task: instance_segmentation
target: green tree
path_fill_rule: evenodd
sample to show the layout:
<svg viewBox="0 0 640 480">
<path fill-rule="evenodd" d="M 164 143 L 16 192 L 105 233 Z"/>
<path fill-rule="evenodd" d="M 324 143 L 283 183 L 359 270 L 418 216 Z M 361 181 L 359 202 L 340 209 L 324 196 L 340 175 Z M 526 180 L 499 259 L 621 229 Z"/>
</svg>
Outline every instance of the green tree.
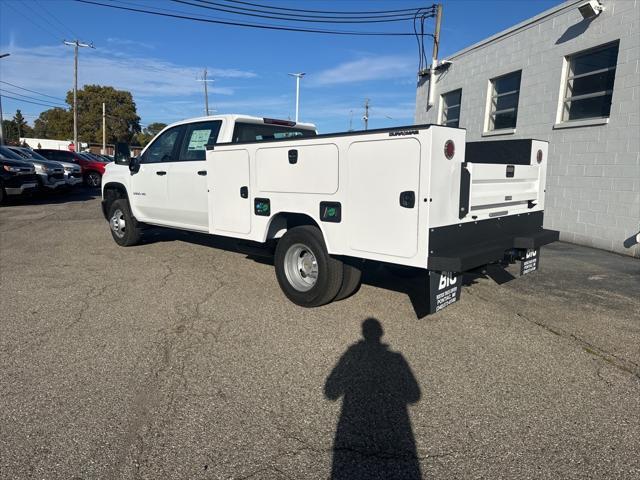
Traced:
<svg viewBox="0 0 640 480">
<path fill-rule="evenodd" d="M 12 120 L 3 120 L 2 125 L 4 138 L 6 143 L 11 144 L 16 144 L 19 142 L 18 129 L 16 123 Z"/>
<path fill-rule="evenodd" d="M 118 90 L 109 86 L 87 85 L 82 89 L 78 91 L 78 136 L 80 141 L 102 143 L 102 102 L 106 104 L 107 143 L 121 142 L 131 142 L 140 130 L 139 118 L 137 114 L 136 105 L 130 92 Z M 66 102 L 73 105 L 73 91 L 67 93 Z"/>
<path fill-rule="evenodd" d="M 18 137 L 28 137 L 32 136 L 33 130 L 27 123 L 22 114 L 20 109 L 17 109 L 15 114 L 13 118 L 13 122 L 15 123 L 18 135 Z"/>
<path fill-rule="evenodd" d="M 147 144 L 163 129 L 168 125 L 160 122 L 153 122 L 146 127 L 139 133 L 136 136 L 133 142 L 134 144 L 138 143 L 137 144 L 143 147 Z"/>
<path fill-rule="evenodd" d="M 34 124 L 34 136 L 38 138 L 68 140 L 73 138 L 73 116 L 71 111 L 58 107 L 41 112 Z"/>
</svg>

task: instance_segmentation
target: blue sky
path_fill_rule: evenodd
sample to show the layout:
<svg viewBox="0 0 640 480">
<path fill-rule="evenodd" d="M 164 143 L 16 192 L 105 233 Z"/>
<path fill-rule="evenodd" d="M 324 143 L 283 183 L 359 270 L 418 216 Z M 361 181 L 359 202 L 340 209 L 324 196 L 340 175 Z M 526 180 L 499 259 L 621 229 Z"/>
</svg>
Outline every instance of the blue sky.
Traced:
<svg viewBox="0 0 640 480">
<path fill-rule="evenodd" d="M 16 97 L 15 92 L 36 98 L 43 103 L 62 101 L 73 80 L 73 48 L 62 45 L 62 39 L 77 37 L 86 42 L 94 42 L 95 49 L 80 49 L 79 83 L 108 85 L 132 91 L 143 125 L 158 121 L 167 123 L 204 114 L 202 83 L 197 81 L 205 66 L 215 81 L 210 89 L 210 107 L 220 113 L 239 113 L 292 119 L 295 114 L 295 83 L 286 72 L 307 72 L 301 84 L 300 120 L 316 123 L 322 133 L 347 130 L 352 119 L 354 128 L 361 128 L 364 98 L 371 99 L 370 128 L 412 123 L 415 104 L 415 90 L 418 55 L 415 37 L 359 37 L 258 30 L 151 16 L 78 3 L 68 0 L 0 0 L 0 53 L 12 53 L 0 61 L 0 80 L 51 96 L 44 97 L 1 83 L 2 94 Z M 440 56 L 445 56 L 560 3 L 556 0 L 444 0 Z M 306 9 L 351 11 L 414 8 L 431 4 L 412 0 L 272 0 L 250 0 L 264 5 Z M 187 12 L 191 15 L 238 21 L 280 24 L 292 22 L 253 19 L 162 0 L 100 0 L 117 5 Z M 24 97 L 19 101 L 2 97 L 2 105 L 7 119 L 20 107 L 30 124 L 46 106 L 25 102 L 35 100 Z M 412 31 L 412 21 L 388 25 L 356 26 L 359 30 Z M 433 21 L 428 21 L 427 31 L 432 31 Z M 432 44 L 427 39 L 429 55 Z M 338 25 L 335 29 L 352 28 Z"/>
</svg>

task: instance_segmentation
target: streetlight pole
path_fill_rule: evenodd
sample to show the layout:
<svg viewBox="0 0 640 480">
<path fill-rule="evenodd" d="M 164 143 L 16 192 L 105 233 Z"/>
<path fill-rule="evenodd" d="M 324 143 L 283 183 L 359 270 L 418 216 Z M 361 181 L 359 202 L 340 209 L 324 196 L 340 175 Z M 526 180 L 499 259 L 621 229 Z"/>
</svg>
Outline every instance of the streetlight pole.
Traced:
<svg viewBox="0 0 640 480">
<path fill-rule="evenodd" d="M 4 145 L 4 140 L 3 121 L 2 105 L 1 98 L 1 94 L 0 96 L 0 145 Z M 3 58 L 10 56 L 10 53 L 6 53 L 4 54 L 0 54 L 0 59 Z"/>
<path fill-rule="evenodd" d="M 299 101 L 300 83 L 300 79 L 305 76 L 305 73 L 289 73 L 288 75 L 296 78 L 296 99 L 295 116 L 295 120 L 297 124 L 299 117 Z"/>
<path fill-rule="evenodd" d="M 74 149 L 76 152 L 79 151 L 78 146 L 78 124 L 77 101 L 77 89 L 78 67 L 78 48 L 83 47 L 94 48 L 93 44 L 82 43 L 77 39 L 73 41 L 64 41 L 64 44 L 70 46 L 74 46 L 74 80 L 73 103 L 73 113 L 74 133 L 74 137 L 73 141 L 74 145 Z"/>
</svg>

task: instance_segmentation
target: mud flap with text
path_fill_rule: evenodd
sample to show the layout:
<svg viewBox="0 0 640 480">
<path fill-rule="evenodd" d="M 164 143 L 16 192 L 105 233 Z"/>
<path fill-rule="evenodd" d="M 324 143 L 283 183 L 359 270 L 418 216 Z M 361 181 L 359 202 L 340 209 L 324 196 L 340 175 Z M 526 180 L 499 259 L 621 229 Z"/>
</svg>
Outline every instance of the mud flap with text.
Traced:
<svg viewBox="0 0 640 480">
<path fill-rule="evenodd" d="M 462 284 L 462 274 L 447 272 L 429 271 L 429 313 L 435 313 L 456 302 L 460 299 Z"/>
<path fill-rule="evenodd" d="M 520 259 L 521 263 L 520 270 L 520 275 L 525 275 L 537 271 L 539 267 L 540 253 L 540 249 L 528 249 L 524 251 Z"/>
</svg>

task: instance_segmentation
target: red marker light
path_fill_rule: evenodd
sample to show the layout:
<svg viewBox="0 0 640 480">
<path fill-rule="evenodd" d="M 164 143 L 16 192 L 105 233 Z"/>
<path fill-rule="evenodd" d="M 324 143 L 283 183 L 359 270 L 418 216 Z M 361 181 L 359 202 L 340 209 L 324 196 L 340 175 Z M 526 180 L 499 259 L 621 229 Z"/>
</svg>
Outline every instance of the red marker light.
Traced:
<svg viewBox="0 0 640 480">
<path fill-rule="evenodd" d="M 537 156 L 536 159 L 538 164 L 541 164 L 543 159 L 543 154 L 542 150 L 539 149 L 537 152 Z"/>
<path fill-rule="evenodd" d="M 444 147 L 444 151 L 445 157 L 449 160 L 450 160 L 454 157 L 455 153 L 455 145 L 453 141 L 448 139 L 445 143 Z"/>
</svg>

